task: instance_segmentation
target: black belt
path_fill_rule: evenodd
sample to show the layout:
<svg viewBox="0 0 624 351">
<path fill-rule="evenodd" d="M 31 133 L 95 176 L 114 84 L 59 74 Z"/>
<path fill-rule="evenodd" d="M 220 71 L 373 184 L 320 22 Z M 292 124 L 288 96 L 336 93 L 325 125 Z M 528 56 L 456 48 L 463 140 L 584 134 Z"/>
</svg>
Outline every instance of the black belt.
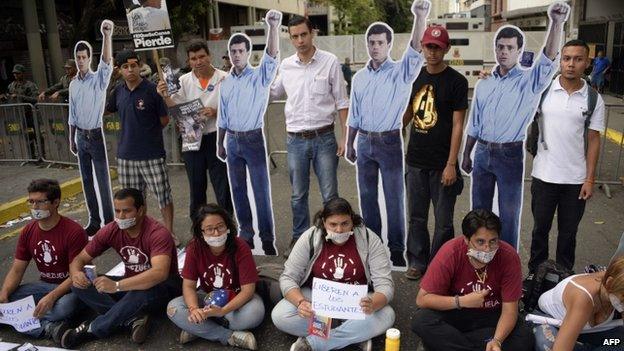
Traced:
<svg viewBox="0 0 624 351">
<path fill-rule="evenodd" d="M 233 135 L 237 137 L 243 137 L 260 133 L 262 133 L 262 129 L 260 128 L 258 129 L 257 129 L 246 131 L 239 131 L 227 130 L 227 133 Z"/>
<path fill-rule="evenodd" d="M 328 132 L 333 132 L 334 130 L 334 125 L 332 122 L 332 124 L 316 129 L 311 130 L 307 130 L 299 132 L 288 132 L 289 135 L 306 139 L 312 139 Z"/>
<path fill-rule="evenodd" d="M 399 136 L 400 134 L 400 130 L 398 129 L 386 131 L 378 132 L 364 131 L 366 130 L 359 129 L 358 132 L 359 133 L 367 136 L 376 137 L 392 136 L 393 135 Z"/>
<path fill-rule="evenodd" d="M 77 131 L 82 134 L 88 136 L 95 135 L 97 132 L 97 134 L 101 134 L 102 133 L 102 129 L 101 128 L 89 129 L 84 129 L 76 127 Z"/>
<path fill-rule="evenodd" d="M 515 147 L 522 146 L 524 143 L 524 141 L 520 141 L 503 143 L 498 143 L 485 141 L 481 139 L 478 139 L 478 142 L 490 148 L 498 148 L 496 149 Z"/>
</svg>

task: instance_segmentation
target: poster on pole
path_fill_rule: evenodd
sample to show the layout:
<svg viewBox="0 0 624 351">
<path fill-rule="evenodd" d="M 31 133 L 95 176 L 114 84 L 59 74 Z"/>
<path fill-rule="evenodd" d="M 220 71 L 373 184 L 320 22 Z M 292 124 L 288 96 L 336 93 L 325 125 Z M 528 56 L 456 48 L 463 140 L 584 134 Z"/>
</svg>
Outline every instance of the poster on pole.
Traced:
<svg viewBox="0 0 624 351">
<path fill-rule="evenodd" d="M 32 295 L 25 298 L 12 302 L 0 304 L 0 323 L 11 325 L 19 332 L 24 332 L 39 328 L 41 327 L 39 320 L 32 316 L 36 306 Z"/>
<path fill-rule="evenodd" d="M 166 0 L 124 0 L 129 30 L 133 38 L 134 48 L 138 51 L 154 49 L 173 48 L 174 46 L 173 36 L 166 3 Z"/>
</svg>

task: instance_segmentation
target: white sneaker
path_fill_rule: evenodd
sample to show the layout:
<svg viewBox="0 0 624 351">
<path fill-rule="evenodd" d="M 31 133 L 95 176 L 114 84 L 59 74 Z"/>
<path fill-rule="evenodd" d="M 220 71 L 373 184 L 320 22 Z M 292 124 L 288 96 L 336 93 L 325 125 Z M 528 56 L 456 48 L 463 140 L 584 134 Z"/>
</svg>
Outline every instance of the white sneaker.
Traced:
<svg viewBox="0 0 624 351">
<path fill-rule="evenodd" d="M 252 332 L 245 331 L 234 331 L 228 340 L 228 345 L 243 348 L 251 350 L 257 350 L 257 345 L 256 340 Z"/>
<path fill-rule="evenodd" d="M 312 349 L 308 342 L 306 338 L 300 337 L 296 340 L 296 342 L 291 345 L 290 350 L 291 351 L 312 351 Z"/>
<path fill-rule="evenodd" d="M 360 343 L 359 346 L 362 351 L 372 351 L 372 339 L 369 339 L 365 341 Z"/>
<path fill-rule="evenodd" d="M 198 338 L 197 336 L 190 333 L 184 330 L 182 330 L 179 337 L 179 341 L 181 344 L 185 344 L 190 342 Z"/>
</svg>

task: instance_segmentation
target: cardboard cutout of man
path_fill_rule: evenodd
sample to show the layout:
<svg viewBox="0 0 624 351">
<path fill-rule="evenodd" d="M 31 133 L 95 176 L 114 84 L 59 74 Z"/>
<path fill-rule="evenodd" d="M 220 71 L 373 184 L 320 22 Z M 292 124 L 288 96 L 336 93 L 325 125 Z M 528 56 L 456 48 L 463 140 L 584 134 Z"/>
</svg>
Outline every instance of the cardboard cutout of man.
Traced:
<svg viewBox="0 0 624 351">
<path fill-rule="evenodd" d="M 271 10 L 267 12 L 265 20 L 269 28 L 266 45 L 266 50 L 258 67 L 252 67 L 249 63 L 251 48 L 251 40 L 245 34 L 233 34 L 228 43 L 229 56 L 233 65 L 231 74 L 222 81 L 220 94 L 217 124 L 218 128 L 217 155 L 222 161 L 227 162 L 228 174 L 234 208 L 239 226 L 239 235 L 254 249 L 254 238 L 253 217 L 249 198 L 253 196 L 255 204 L 259 236 L 262 242 L 262 248 L 265 255 L 276 255 L 271 190 L 268 167 L 268 159 L 263 131 L 263 120 L 268 101 L 270 86 L 276 74 L 279 61 L 279 29 L 282 17 L 281 11 Z M 247 190 L 247 172 L 251 181 L 252 193 Z"/>
<path fill-rule="evenodd" d="M 406 225 L 405 220 L 405 197 L 403 143 L 401 135 L 402 117 L 409 99 L 412 84 L 419 74 L 424 59 L 421 53 L 421 39 L 424 33 L 431 3 L 427 0 L 415 0 L 410 8 L 415 17 L 410 43 L 400 61 L 393 61 L 389 56 L 392 45 L 393 31 L 386 23 L 376 22 L 370 25 L 366 34 L 368 53 L 370 59 L 364 68 L 357 72 L 353 78 L 348 122 L 349 132 L 346 148 L 346 157 L 349 162 L 356 164 L 361 213 L 367 226 L 382 237 L 382 216 L 380 210 L 378 194 L 379 176 L 380 172 L 384 192 L 387 226 L 387 241 L 394 267 L 405 267 L 406 263 L 404 258 Z M 353 144 L 357 135 L 357 145 Z"/>
<path fill-rule="evenodd" d="M 112 51 L 112 44 L 113 22 L 105 19 L 101 25 L 101 32 L 103 36 L 102 53 L 97 71 L 91 71 L 91 56 L 93 52 L 91 45 L 85 41 L 80 41 L 75 45 L 74 54 L 78 73 L 69 85 L 69 115 L 68 122 L 70 129 L 70 151 L 78 157 L 84 195 L 89 215 L 89 222 L 85 229 L 88 235 L 92 236 L 104 225 L 112 221 L 114 217 L 110 184 L 109 166 L 104 135 L 102 127 L 102 119 L 107 89 L 113 68 Z"/>
<path fill-rule="evenodd" d="M 533 117 L 542 92 L 548 86 L 557 70 L 558 60 L 555 60 L 562 44 L 563 28 L 569 12 L 569 6 L 562 2 L 555 2 L 547 9 L 550 23 L 543 49 L 530 69 L 521 69 L 519 62 L 524 46 L 524 35 L 521 30 L 514 26 L 503 26 L 497 31 L 494 42 L 494 51 L 498 65 L 494 69 L 491 77 L 479 81 L 475 87 L 469 119 L 466 129 L 466 139 L 463 153 L 462 168 L 465 172 L 471 174 L 471 195 L 472 209 L 483 209 L 492 210 L 495 184 L 498 190 L 498 205 L 502 226 L 501 239 L 518 249 L 520 220 L 523 194 L 524 154 L 523 148 L 526 128 Z M 476 143 L 474 166 L 471 155 Z"/>
</svg>

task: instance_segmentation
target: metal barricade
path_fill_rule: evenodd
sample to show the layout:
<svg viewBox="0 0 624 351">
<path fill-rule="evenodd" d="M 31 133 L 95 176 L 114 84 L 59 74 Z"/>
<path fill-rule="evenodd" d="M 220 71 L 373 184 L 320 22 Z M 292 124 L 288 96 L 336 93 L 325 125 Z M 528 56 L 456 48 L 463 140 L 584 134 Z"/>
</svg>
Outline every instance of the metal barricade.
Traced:
<svg viewBox="0 0 624 351">
<path fill-rule="evenodd" d="M 605 132 L 601 137 L 601 147 L 598 166 L 597 166 L 595 183 L 598 184 L 608 198 L 612 198 L 610 185 L 624 185 L 624 175 L 621 171 L 623 167 L 624 133 L 624 104 L 605 103 Z"/>
<path fill-rule="evenodd" d="M 13 161 L 22 162 L 39 161 L 41 158 L 41 136 L 38 125 L 34 106 L 27 103 L 17 103 L 13 104 L 4 104 L 0 105 L 0 161 Z"/>
<path fill-rule="evenodd" d="M 41 137 L 43 141 L 43 147 L 42 160 L 51 164 L 55 163 L 77 165 L 77 157 L 71 153 L 69 145 L 69 137 L 70 133 L 68 123 L 68 104 L 60 103 L 39 103 L 36 105 L 38 114 L 38 122 L 40 127 Z"/>
</svg>

